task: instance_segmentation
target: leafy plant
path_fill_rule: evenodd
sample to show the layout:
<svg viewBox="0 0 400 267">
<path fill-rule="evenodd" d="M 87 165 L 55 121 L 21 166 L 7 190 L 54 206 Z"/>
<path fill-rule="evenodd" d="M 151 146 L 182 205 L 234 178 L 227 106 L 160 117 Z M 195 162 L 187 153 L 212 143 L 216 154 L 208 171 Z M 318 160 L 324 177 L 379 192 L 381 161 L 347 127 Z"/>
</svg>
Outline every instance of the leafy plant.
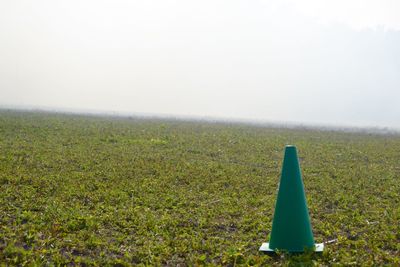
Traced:
<svg viewBox="0 0 400 267">
<path fill-rule="evenodd" d="M 4 265 L 35 266 L 71 265 L 117 266 L 144 265 L 205 265 L 248 266 L 271 265 L 299 266 L 326 265 L 399 265 L 400 183 L 400 136 L 297 128 L 293 129 L 217 123 L 57 114 L 53 113 L 8 111 L 2 110 L 0 116 L 0 260 Z M 282 159 L 284 144 L 294 144 L 298 147 L 309 210 L 316 242 L 326 242 L 324 254 L 318 255 L 313 253 L 264 255 L 258 252 L 259 246 L 269 238 Z"/>
</svg>

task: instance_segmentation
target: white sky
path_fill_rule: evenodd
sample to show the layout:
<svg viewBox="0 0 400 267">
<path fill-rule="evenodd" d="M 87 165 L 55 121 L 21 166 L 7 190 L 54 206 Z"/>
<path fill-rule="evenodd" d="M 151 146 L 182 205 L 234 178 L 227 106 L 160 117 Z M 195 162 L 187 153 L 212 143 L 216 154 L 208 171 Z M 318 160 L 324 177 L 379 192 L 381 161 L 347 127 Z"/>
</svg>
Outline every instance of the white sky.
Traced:
<svg viewBox="0 0 400 267">
<path fill-rule="evenodd" d="M 0 105 L 101 110 L 123 112 L 236 118 L 362 126 L 400 127 L 400 1 L 288 0 L 209 0 L 195 1 L 147 0 L 143 1 L 102 0 L 50 0 L 12 1 L 0 0 Z"/>
</svg>

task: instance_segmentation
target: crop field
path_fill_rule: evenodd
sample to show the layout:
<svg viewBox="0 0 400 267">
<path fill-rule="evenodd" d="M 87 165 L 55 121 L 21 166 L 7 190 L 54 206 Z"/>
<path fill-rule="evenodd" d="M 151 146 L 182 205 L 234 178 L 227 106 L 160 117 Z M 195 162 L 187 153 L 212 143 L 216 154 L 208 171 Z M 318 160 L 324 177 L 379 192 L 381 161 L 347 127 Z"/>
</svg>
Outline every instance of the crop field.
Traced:
<svg viewBox="0 0 400 267">
<path fill-rule="evenodd" d="M 267 127 L 236 124 L 97 116 L 69 115 L 55 113 L 11 111 L 3 110 L 0 115 L 0 265 L 39 266 L 67 265 L 92 266 L 127 266 L 136 265 L 167 266 L 220 265 L 224 266 L 297 265 L 400 265 L 400 135 L 391 135 Z M 285 254 L 267 255 L 257 252 L 262 242 L 268 242 L 270 233 L 285 144 L 297 145 L 315 241 L 326 243 L 323 254 Z"/>
</svg>

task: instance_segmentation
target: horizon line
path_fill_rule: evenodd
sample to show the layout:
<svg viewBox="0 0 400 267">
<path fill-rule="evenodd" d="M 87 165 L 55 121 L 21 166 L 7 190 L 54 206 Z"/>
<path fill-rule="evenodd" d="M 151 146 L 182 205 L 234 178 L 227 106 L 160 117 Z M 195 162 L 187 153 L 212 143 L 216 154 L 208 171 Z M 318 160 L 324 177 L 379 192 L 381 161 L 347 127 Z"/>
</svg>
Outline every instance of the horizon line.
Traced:
<svg viewBox="0 0 400 267">
<path fill-rule="evenodd" d="M 225 124 L 229 123 L 238 124 L 243 124 L 251 126 L 268 127 L 294 129 L 320 130 L 325 131 L 336 131 L 352 133 L 366 133 L 390 135 L 396 135 L 400 134 L 400 128 L 395 127 L 383 126 L 351 125 L 344 125 L 329 123 L 318 123 L 294 121 L 282 121 L 263 119 L 257 119 L 234 117 L 229 117 L 206 115 L 185 115 L 179 114 L 157 113 L 135 112 L 95 109 L 74 108 L 62 107 L 54 107 L 34 105 L 6 105 L 0 104 L 0 110 L 6 110 L 28 112 L 35 112 L 58 113 L 69 115 L 101 116 L 127 118 L 132 117 L 144 119 L 176 120 L 180 121 L 218 123 Z"/>
</svg>

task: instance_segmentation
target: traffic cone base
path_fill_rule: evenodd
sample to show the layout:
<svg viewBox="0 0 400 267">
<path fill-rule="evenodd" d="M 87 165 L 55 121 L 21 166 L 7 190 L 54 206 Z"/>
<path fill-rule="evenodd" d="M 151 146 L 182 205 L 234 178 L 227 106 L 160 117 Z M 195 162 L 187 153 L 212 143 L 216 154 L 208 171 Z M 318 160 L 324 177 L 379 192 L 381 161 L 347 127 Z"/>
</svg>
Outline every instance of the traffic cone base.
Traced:
<svg viewBox="0 0 400 267">
<path fill-rule="evenodd" d="M 261 247 L 259 249 L 260 252 L 273 253 L 275 252 L 275 250 L 270 248 L 269 243 L 262 243 Z M 314 251 L 315 252 L 323 252 L 324 247 L 324 243 L 317 243 L 319 244 L 315 244 Z M 304 252 L 304 250 L 302 251 L 289 251 L 292 252 Z"/>
</svg>

